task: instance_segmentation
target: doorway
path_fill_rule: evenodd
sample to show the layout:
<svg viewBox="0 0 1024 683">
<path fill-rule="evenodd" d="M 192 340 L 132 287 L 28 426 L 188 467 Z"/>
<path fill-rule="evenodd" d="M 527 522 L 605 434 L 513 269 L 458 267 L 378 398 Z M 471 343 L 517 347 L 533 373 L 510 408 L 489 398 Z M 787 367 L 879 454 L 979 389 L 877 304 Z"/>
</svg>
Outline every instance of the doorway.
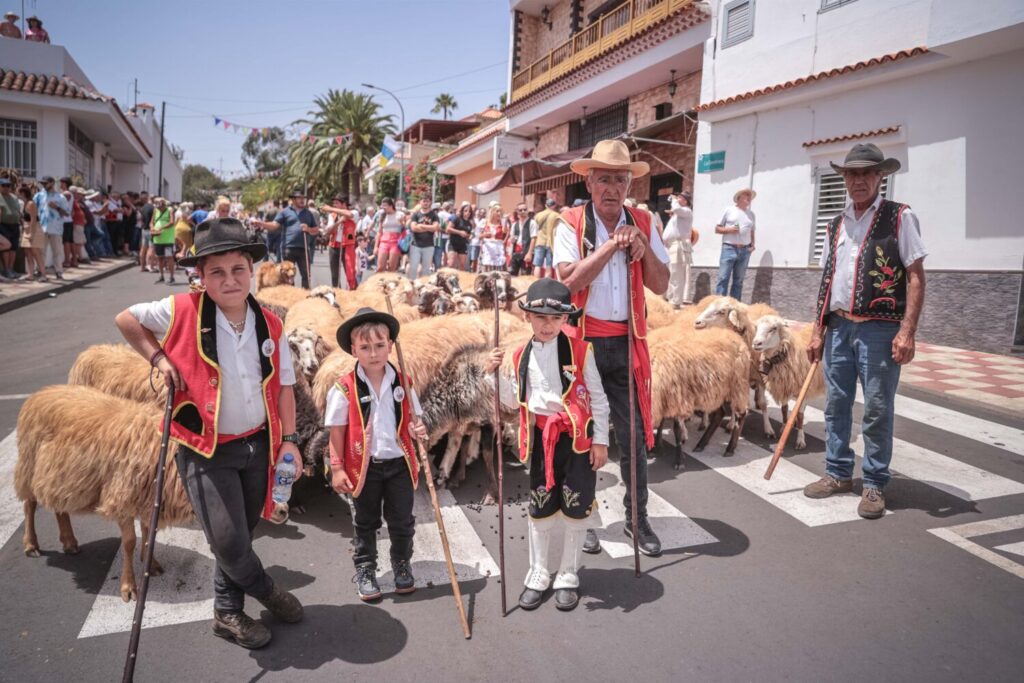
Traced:
<svg viewBox="0 0 1024 683">
<path fill-rule="evenodd" d="M 648 207 L 652 210 L 657 211 L 662 220 L 663 224 L 667 224 L 669 216 L 668 211 L 670 207 L 669 195 L 681 192 L 683 187 L 683 177 L 677 173 L 668 173 L 650 177 L 650 194 L 647 200 Z"/>
</svg>

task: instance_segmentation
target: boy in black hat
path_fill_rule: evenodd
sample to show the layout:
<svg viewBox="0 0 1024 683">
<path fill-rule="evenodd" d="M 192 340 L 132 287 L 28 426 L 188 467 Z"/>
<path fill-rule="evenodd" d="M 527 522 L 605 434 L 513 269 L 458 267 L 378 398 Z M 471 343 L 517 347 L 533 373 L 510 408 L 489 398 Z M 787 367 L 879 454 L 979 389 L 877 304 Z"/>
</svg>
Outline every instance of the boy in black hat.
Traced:
<svg viewBox="0 0 1024 683">
<path fill-rule="evenodd" d="M 205 290 L 132 306 L 119 314 L 115 321 L 127 342 L 162 373 L 166 384 L 176 388 L 170 438 L 179 444 L 175 460 L 179 475 L 216 560 L 214 584 L 214 633 L 247 648 L 260 648 L 271 640 L 270 629 L 243 613 L 245 595 L 252 596 L 283 622 L 296 622 L 302 618 L 302 606 L 294 596 L 278 587 L 264 569 L 251 544 L 252 533 L 261 515 L 268 520 L 273 509 L 271 494 L 275 464 L 286 455 L 301 463 L 295 433 L 294 369 L 281 319 L 261 307 L 250 293 L 253 260 L 265 256 L 265 246 L 249 242 L 243 223 L 231 218 L 217 218 L 201 223 L 196 230 L 194 253 L 181 261 L 186 265 L 196 265 Z"/>
<path fill-rule="evenodd" d="M 516 377 L 515 400 L 508 396 L 514 389 L 503 381 L 502 400 L 507 406 L 519 405 L 519 458 L 523 462 L 530 458 L 529 550 L 530 566 L 518 604 L 527 611 L 537 608 L 551 583 L 548 555 L 551 539 L 562 525 L 563 547 L 561 565 L 553 583 L 556 609 L 570 611 L 578 604 L 579 579 L 577 574 L 581 548 L 595 504 L 596 473 L 607 461 L 609 406 L 589 341 L 569 337 L 560 330 L 571 319 L 578 317 L 581 311 L 571 303 L 570 291 L 565 285 L 548 277 L 533 282 L 520 306 L 532 328 L 535 336 L 513 354 Z M 500 366 L 504 354 L 501 349 L 493 349 L 486 371 L 490 374 Z"/>
<path fill-rule="evenodd" d="M 376 535 L 381 526 L 382 511 L 387 523 L 391 547 L 390 553 L 396 593 L 405 594 L 415 591 L 415 581 L 410 566 L 415 528 L 413 498 L 419 475 L 419 468 L 413 439 L 425 439 L 428 433 L 420 418 L 421 409 L 414 391 L 407 395 L 402 386 L 402 377 L 388 359 L 399 330 L 399 322 L 392 315 L 364 307 L 338 328 L 337 339 L 341 349 L 355 357 L 357 362 L 353 371 L 339 378 L 328 393 L 324 424 L 330 428 L 330 465 L 332 487 L 339 493 L 353 495 L 355 515 L 354 558 L 358 596 L 364 601 L 376 600 L 383 595 L 376 578 L 377 558 Z"/>
</svg>

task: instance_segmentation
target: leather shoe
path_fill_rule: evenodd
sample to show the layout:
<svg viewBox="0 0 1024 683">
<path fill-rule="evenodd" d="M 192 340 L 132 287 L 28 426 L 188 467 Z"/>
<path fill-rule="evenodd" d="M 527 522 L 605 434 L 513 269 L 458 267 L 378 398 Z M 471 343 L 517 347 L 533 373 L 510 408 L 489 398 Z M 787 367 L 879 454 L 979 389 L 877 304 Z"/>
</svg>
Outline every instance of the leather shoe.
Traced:
<svg viewBox="0 0 1024 683">
<path fill-rule="evenodd" d="M 578 604 L 579 600 L 577 590 L 569 588 L 562 588 L 554 590 L 554 599 L 556 608 L 561 611 L 572 611 Z"/>
<path fill-rule="evenodd" d="M 662 550 L 660 541 L 651 527 L 648 519 L 645 517 L 638 520 L 638 547 L 640 552 L 645 555 L 653 557 L 657 557 L 661 555 Z M 632 538 L 632 525 L 630 520 L 626 520 L 624 530 L 627 537 Z"/>
<path fill-rule="evenodd" d="M 526 587 L 520 595 L 518 603 L 521 608 L 525 610 L 533 610 L 540 606 L 545 592 Z"/>
<path fill-rule="evenodd" d="M 584 543 L 582 548 L 583 552 L 590 554 L 597 554 L 601 552 L 601 547 L 595 529 L 587 529 Z"/>
<path fill-rule="evenodd" d="M 213 633 L 219 637 L 232 640 L 239 645 L 248 649 L 256 649 L 264 646 L 272 639 L 271 631 L 263 624 L 254 620 L 243 612 L 221 612 L 215 609 L 214 614 Z"/>
<path fill-rule="evenodd" d="M 303 618 L 303 607 L 297 598 L 292 594 L 275 585 L 270 595 L 265 599 L 258 601 L 265 607 L 277 618 L 288 623 L 295 623 L 299 621 Z"/>
</svg>

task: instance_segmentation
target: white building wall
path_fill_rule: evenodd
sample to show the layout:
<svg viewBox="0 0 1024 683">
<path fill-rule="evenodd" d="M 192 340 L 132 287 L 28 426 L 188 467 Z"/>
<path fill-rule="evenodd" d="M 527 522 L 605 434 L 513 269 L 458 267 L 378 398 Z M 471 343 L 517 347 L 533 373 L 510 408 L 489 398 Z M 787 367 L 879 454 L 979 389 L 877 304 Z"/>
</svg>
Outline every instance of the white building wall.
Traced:
<svg viewBox="0 0 1024 683">
<path fill-rule="evenodd" d="M 1006 215 L 1007 202 L 1018 193 L 1020 159 L 1024 158 L 1024 137 L 1019 135 L 1020 114 L 1024 107 L 1024 49 L 809 101 L 699 125 L 697 153 L 726 150 L 725 170 L 695 176 L 695 223 L 703 238 L 695 248 L 695 265 L 716 266 L 722 240 L 712 231 L 737 190 L 750 185 L 759 193 L 752 207 L 758 219 L 758 249 L 750 264 L 756 267 L 767 250 L 775 267 L 807 267 L 811 250 L 816 168 L 828 168 L 828 161 L 840 161 L 854 142 L 805 149 L 803 142 L 899 125 L 901 133 L 872 140 L 904 165 L 894 179 L 893 199 L 910 204 L 921 219 L 923 236 L 929 249 L 928 268 L 959 270 L 1019 270 L 1024 249 L 1024 230 Z"/>
</svg>

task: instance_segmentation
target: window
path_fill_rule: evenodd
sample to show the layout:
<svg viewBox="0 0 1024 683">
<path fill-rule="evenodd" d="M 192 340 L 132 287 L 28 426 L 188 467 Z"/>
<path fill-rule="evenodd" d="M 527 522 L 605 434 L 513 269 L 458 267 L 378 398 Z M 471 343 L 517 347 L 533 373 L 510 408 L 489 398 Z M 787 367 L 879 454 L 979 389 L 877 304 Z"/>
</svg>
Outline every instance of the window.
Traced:
<svg viewBox="0 0 1024 683">
<path fill-rule="evenodd" d="M 68 156 L 68 175 L 79 180 L 87 186 L 91 186 L 93 182 L 93 161 L 94 143 L 79 129 L 73 123 L 69 123 L 67 152 Z"/>
<path fill-rule="evenodd" d="M 843 211 L 847 197 L 845 186 L 842 176 L 829 170 L 819 169 L 817 181 L 816 202 L 813 223 L 814 236 L 811 253 L 810 264 L 814 266 L 818 266 L 827 236 L 828 223 Z M 892 175 L 883 176 L 880 192 L 882 197 L 887 199 L 891 196 Z"/>
<path fill-rule="evenodd" d="M 585 121 L 581 119 L 570 122 L 569 139 L 569 151 L 591 147 L 601 140 L 613 138 L 627 131 L 628 107 L 628 100 L 624 100 L 610 106 L 587 115 Z"/>
<path fill-rule="evenodd" d="M 23 121 L 11 119 L 0 118 L 0 167 L 11 168 L 18 172 L 22 177 L 36 178 L 36 150 L 37 128 L 35 121 Z"/>
<path fill-rule="evenodd" d="M 745 40 L 753 36 L 754 8 L 754 0 L 734 0 L 724 6 L 724 14 L 721 44 L 723 48 L 729 47 Z"/>
<path fill-rule="evenodd" d="M 820 11 L 822 12 L 842 6 L 853 2 L 856 0 L 821 0 L 821 6 Z"/>
<path fill-rule="evenodd" d="M 665 102 L 655 106 L 655 120 L 661 120 L 667 118 L 672 115 L 672 102 Z"/>
</svg>

